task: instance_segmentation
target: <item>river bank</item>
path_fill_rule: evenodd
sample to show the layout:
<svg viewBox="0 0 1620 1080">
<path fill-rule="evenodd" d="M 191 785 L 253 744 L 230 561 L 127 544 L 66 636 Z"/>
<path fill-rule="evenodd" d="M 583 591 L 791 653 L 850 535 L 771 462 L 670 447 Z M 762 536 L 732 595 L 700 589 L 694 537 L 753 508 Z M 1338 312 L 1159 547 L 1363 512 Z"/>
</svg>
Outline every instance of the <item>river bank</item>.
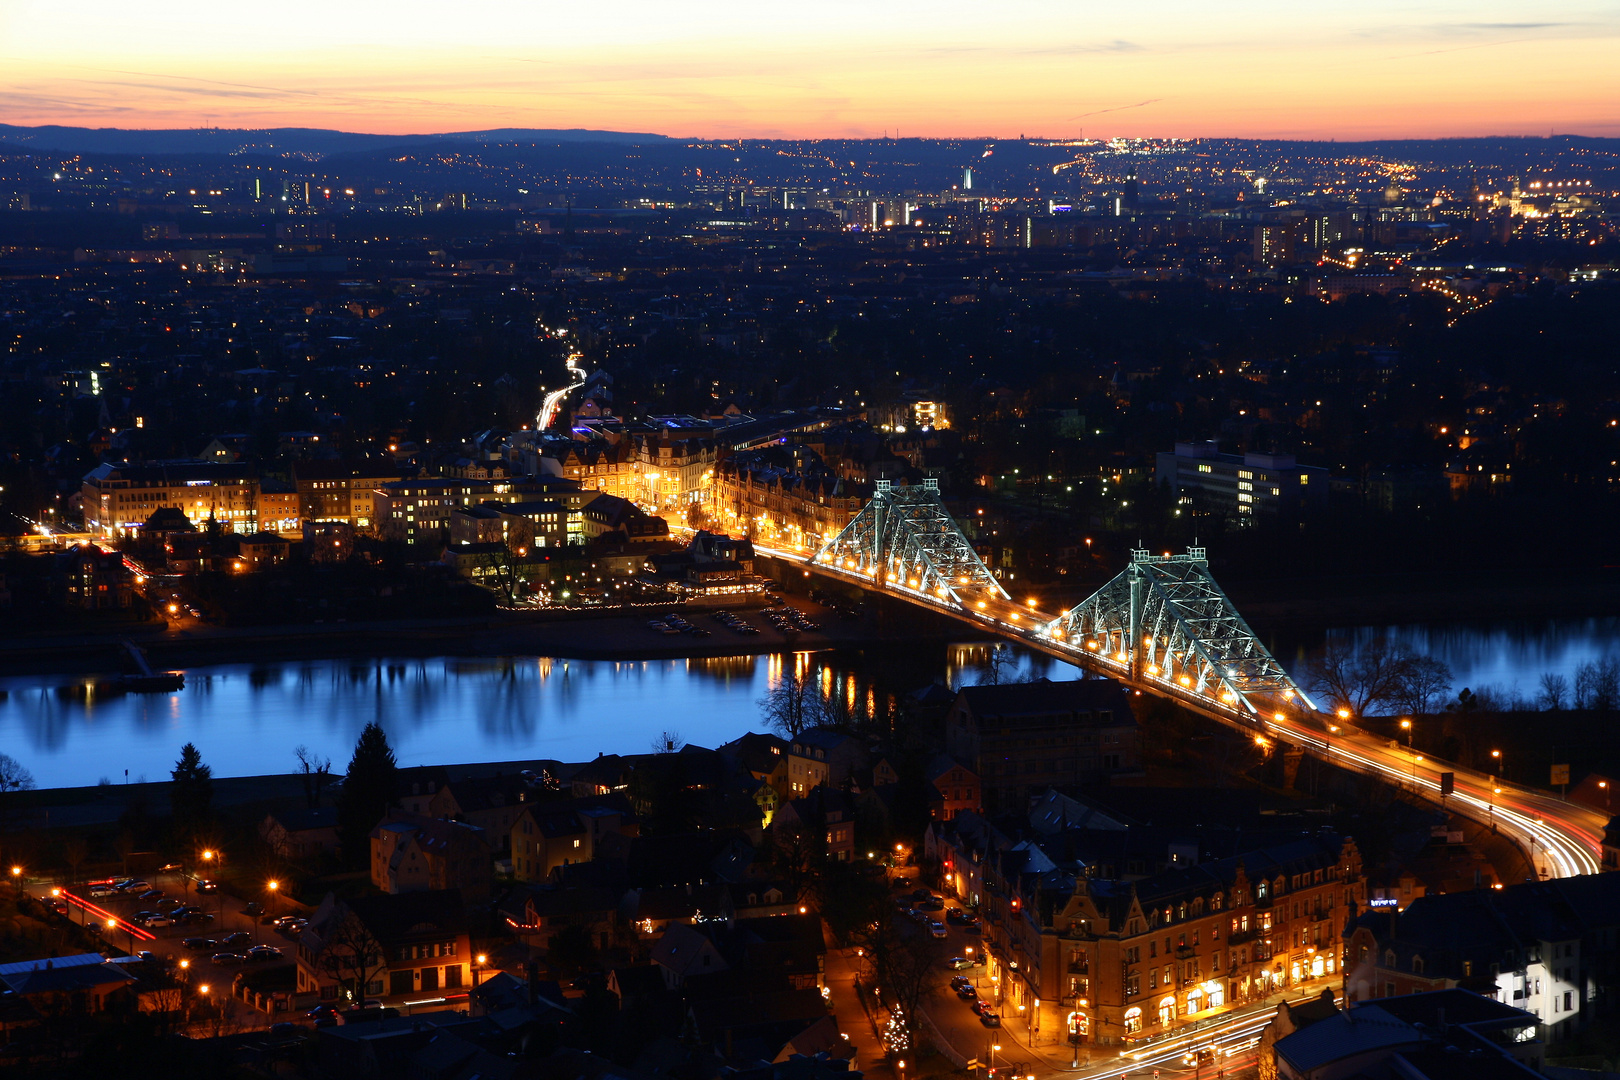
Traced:
<svg viewBox="0 0 1620 1080">
<path fill-rule="evenodd" d="M 119 643 L 127 639 L 143 648 L 154 670 L 237 663 L 281 663 L 307 660 L 498 656 L 546 656 L 562 659 L 639 661 L 755 655 L 793 651 L 815 651 L 915 644 L 927 648 L 978 637 L 969 626 L 924 611 L 912 620 L 889 619 L 842 621 L 836 612 L 806 598 L 794 596 L 792 603 L 820 625 L 816 630 L 786 634 L 752 612 L 741 612 L 759 633 L 742 637 L 702 613 L 678 607 L 637 609 L 632 615 L 583 608 L 564 612 L 502 612 L 484 617 L 246 627 L 193 626 L 189 628 L 0 642 L 0 675 L 112 675 L 124 669 Z M 676 610 L 712 636 L 665 635 L 646 626 L 650 618 Z"/>
</svg>

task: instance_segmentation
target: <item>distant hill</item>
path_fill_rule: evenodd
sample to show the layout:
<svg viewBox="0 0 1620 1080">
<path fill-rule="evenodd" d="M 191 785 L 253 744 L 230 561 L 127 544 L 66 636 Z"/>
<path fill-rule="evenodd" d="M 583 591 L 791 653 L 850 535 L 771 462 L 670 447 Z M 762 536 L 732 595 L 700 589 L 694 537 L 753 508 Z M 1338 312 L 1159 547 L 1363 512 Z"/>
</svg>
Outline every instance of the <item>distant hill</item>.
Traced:
<svg viewBox="0 0 1620 1080">
<path fill-rule="evenodd" d="M 0 149 L 120 155 L 174 154 L 183 155 L 209 154 L 314 157 L 379 150 L 395 146 L 420 146 L 441 142 L 557 144 L 582 142 L 640 144 L 669 142 L 668 137 L 656 134 L 573 129 L 514 129 L 393 136 L 303 128 L 245 129 L 156 129 L 152 130 L 55 126 L 28 127 L 0 124 Z"/>
</svg>

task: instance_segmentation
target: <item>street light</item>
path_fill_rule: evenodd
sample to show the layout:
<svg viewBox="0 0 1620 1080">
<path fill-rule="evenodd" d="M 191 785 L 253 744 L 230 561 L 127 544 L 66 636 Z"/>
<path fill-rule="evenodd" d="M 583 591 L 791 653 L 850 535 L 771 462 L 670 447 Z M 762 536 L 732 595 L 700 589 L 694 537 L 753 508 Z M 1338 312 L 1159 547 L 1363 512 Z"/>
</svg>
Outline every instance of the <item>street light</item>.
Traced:
<svg viewBox="0 0 1620 1080">
<path fill-rule="evenodd" d="M 487 954 L 479 953 L 474 957 L 473 984 L 475 988 L 479 985 L 481 972 L 488 959 Z"/>
<path fill-rule="evenodd" d="M 1412 730 L 1413 726 L 1411 720 L 1403 718 L 1400 722 L 1401 729 L 1406 732 L 1408 749 L 1412 747 Z"/>
<path fill-rule="evenodd" d="M 1501 776 L 1501 770 L 1502 758 L 1501 751 L 1497 749 L 1493 749 L 1491 753 L 1497 776 L 1499 780 Z"/>
</svg>

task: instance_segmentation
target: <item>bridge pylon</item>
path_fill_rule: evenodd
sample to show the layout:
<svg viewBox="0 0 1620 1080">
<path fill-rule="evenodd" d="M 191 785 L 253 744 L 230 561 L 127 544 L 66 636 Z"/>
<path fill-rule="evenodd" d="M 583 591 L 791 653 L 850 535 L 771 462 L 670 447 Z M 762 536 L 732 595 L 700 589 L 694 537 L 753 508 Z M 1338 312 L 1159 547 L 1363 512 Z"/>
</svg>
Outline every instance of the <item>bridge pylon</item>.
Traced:
<svg viewBox="0 0 1620 1080">
<path fill-rule="evenodd" d="M 1264 646 L 1211 576 L 1204 547 L 1190 547 L 1185 554 L 1156 556 L 1144 549 L 1133 550 L 1130 565 L 1093 595 L 1041 628 L 1044 636 L 1095 656 L 1108 668 L 1133 681 L 1163 684 L 1172 696 L 1207 696 L 1252 715 L 1290 703 L 1314 710 L 1315 706 Z"/>
<path fill-rule="evenodd" d="M 944 506 L 936 480 L 929 478 L 918 485 L 896 488 L 888 481 L 876 481 L 873 498 L 840 533 L 826 542 L 811 562 L 869 579 L 874 588 L 920 597 L 924 600 L 967 608 L 986 598 L 1008 601 L 1009 597 L 994 574 L 986 567 Z"/>
</svg>

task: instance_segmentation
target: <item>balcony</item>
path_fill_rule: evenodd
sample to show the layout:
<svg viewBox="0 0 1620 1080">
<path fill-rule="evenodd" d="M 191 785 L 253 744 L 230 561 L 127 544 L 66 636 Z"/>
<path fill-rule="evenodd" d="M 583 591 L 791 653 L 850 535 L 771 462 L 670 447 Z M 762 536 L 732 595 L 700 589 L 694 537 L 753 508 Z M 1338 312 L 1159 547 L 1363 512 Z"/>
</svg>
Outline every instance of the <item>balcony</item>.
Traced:
<svg viewBox="0 0 1620 1080">
<path fill-rule="evenodd" d="M 1229 935 L 1226 942 L 1230 946 L 1242 945 L 1254 940 L 1257 934 L 1257 930 L 1253 929 L 1235 931 Z"/>
<path fill-rule="evenodd" d="M 1089 974 L 1089 961 L 1072 961 L 1067 965 L 1067 970 L 1069 974 L 1085 975 Z"/>
</svg>

